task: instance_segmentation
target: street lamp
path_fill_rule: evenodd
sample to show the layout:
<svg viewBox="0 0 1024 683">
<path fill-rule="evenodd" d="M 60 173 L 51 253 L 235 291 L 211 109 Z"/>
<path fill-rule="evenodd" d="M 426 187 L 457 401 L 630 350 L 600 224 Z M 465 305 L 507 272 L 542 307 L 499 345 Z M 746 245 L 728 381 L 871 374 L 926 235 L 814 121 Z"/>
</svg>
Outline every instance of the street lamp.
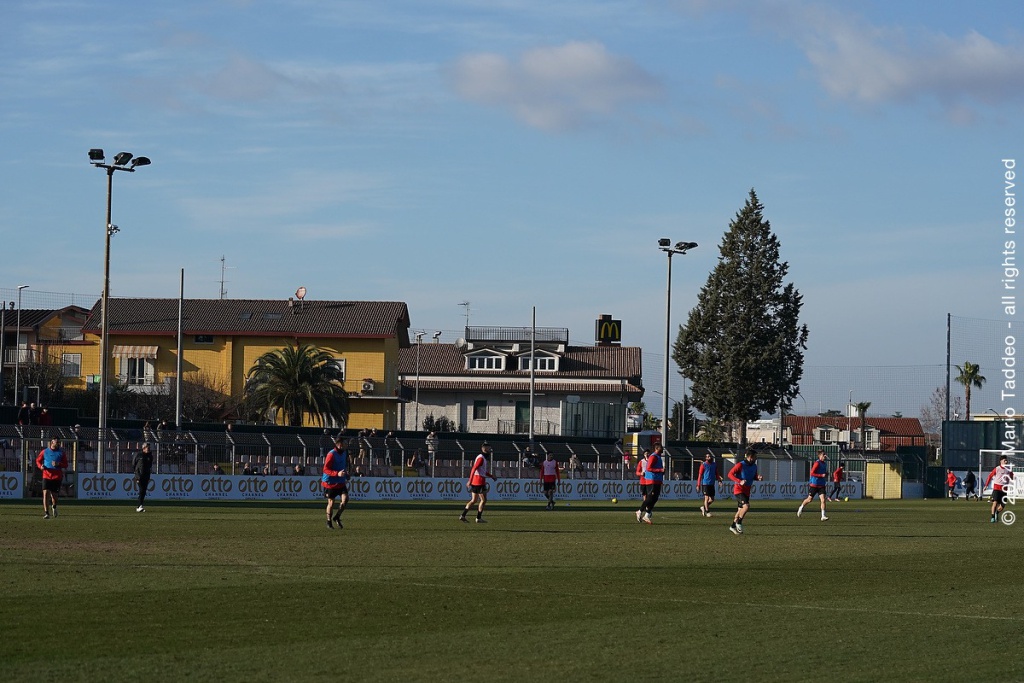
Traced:
<svg viewBox="0 0 1024 683">
<path fill-rule="evenodd" d="M 110 257 L 110 237 L 120 229 L 112 223 L 111 209 L 112 205 L 112 179 L 115 171 L 135 172 L 135 168 L 151 164 L 151 160 L 145 156 L 135 157 L 129 152 L 121 152 L 115 155 L 112 163 L 106 163 L 103 149 L 89 149 L 88 156 L 91 164 L 95 167 L 105 169 L 107 175 L 104 266 L 104 281 L 101 300 L 101 322 L 99 408 L 98 422 L 99 434 L 97 453 L 97 473 L 103 471 L 108 409 L 107 403 L 109 348 L 109 326 L 108 313 Z"/>
<path fill-rule="evenodd" d="M 415 334 L 416 344 L 416 372 L 415 395 L 414 422 L 414 429 L 418 431 L 420 427 L 419 426 L 418 412 L 419 410 L 419 389 L 420 367 L 420 348 L 425 332 L 420 332 Z"/>
<path fill-rule="evenodd" d="M 662 448 L 667 446 L 667 429 L 669 405 L 670 348 L 671 326 L 670 322 L 671 302 L 671 277 L 672 255 L 677 254 L 684 254 L 691 249 L 695 248 L 699 245 L 694 242 L 678 242 L 673 246 L 670 239 L 662 238 L 658 240 L 659 249 L 665 252 L 668 258 L 667 277 L 666 300 L 665 360 L 663 390 L 662 394 L 663 404 L 661 431 Z"/>
<path fill-rule="evenodd" d="M 4 404 L 3 377 L 3 370 L 5 359 L 5 347 L 6 323 L 5 316 L 7 308 L 5 301 L 0 301 L 0 406 Z"/>
<path fill-rule="evenodd" d="M 18 298 L 17 319 L 17 325 L 15 343 L 15 360 L 14 383 L 14 404 L 18 405 L 18 393 L 19 371 L 21 351 L 20 342 L 20 332 L 21 328 L 20 323 L 21 312 L 22 290 L 29 287 L 29 285 L 21 285 L 17 287 Z"/>
</svg>

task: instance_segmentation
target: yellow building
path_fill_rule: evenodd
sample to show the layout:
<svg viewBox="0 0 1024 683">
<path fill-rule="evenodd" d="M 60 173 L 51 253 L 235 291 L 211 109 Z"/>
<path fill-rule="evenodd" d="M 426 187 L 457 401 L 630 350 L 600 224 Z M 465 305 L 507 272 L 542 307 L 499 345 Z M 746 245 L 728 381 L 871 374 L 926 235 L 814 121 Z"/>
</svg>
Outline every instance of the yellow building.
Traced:
<svg viewBox="0 0 1024 683">
<path fill-rule="evenodd" d="M 409 347 L 409 313 L 404 302 L 185 299 L 180 323 L 183 335 L 182 378 L 199 382 L 235 399 L 241 396 L 246 375 L 258 357 L 266 352 L 297 344 L 310 343 L 333 354 L 343 371 L 351 410 L 348 428 L 396 429 L 398 424 L 398 349 Z M 108 323 L 110 338 L 109 380 L 120 380 L 134 392 L 173 392 L 177 371 L 178 299 L 116 299 L 109 300 Z M 68 386 L 83 388 L 99 382 L 100 354 L 100 305 L 97 301 L 85 326 L 79 378 L 67 377 Z"/>
<path fill-rule="evenodd" d="M 24 374 L 29 366 L 41 363 L 62 364 L 64 374 L 81 374 L 81 361 L 83 350 L 89 348 L 82 336 L 82 328 L 88 316 L 88 311 L 81 307 L 72 305 L 57 309 L 30 309 L 14 310 L 12 301 L 11 308 L 0 311 L 0 348 L 2 352 L 2 363 L 0 367 L 0 386 L 11 387 L 10 397 L 17 403 L 22 400 L 40 402 L 39 386 L 26 386 Z M 13 397 L 13 378 L 16 368 L 20 369 L 21 383 L 17 397 Z"/>
</svg>

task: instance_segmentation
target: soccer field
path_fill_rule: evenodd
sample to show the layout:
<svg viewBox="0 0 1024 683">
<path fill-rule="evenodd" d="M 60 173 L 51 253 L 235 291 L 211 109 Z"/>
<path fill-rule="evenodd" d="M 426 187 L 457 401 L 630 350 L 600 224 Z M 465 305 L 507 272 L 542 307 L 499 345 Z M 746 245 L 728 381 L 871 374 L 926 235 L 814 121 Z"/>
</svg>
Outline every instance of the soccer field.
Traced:
<svg viewBox="0 0 1024 683">
<path fill-rule="evenodd" d="M 325 529 L 322 509 L 309 504 L 243 505 L 154 505 L 138 514 L 132 505 L 64 502 L 58 519 L 43 521 L 39 504 L 1 504 L 0 681 L 312 680 L 405 681 L 680 681 L 857 681 L 1022 680 L 1024 610 L 1019 575 L 1024 564 L 1023 520 L 1012 526 L 988 523 L 988 504 L 958 501 L 855 501 L 831 505 L 829 522 L 821 522 L 815 505 L 798 520 L 794 502 L 755 502 L 741 537 L 727 532 L 732 510 L 723 500 L 710 520 L 700 517 L 694 504 L 660 505 L 653 526 L 636 524 L 632 503 L 562 505 L 548 513 L 539 505 L 496 505 L 487 512 L 488 524 L 459 524 L 457 506 L 436 504 L 349 505 L 343 531 Z"/>
</svg>

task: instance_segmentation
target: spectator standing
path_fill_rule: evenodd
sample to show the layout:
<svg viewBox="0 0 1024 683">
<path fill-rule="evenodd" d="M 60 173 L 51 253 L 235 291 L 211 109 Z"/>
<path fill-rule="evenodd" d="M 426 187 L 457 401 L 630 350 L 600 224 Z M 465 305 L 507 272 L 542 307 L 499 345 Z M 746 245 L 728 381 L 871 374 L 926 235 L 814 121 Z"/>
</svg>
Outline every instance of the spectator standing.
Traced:
<svg viewBox="0 0 1024 683">
<path fill-rule="evenodd" d="M 38 421 L 39 426 L 47 427 L 48 426 L 52 426 L 52 415 L 49 413 L 47 408 L 44 405 L 40 410 Z"/>
<path fill-rule="evenodd" d="M 428 454 L 429 461 L 433 464 L 435 461 L 439 443 L 439 439 L 434 431 L 430 431 L 425 439 L 425 442 Z"/>
<path fill-rule="evenodd" d="M 35 402 L 31 402 L 29 408 L 29 425 L 39 426 L 40 409 Z"/>
<path fill-rule="evenodd" d="M 410 457 L 407 463 L 407 467 L 414 469 L 421 475 L 425 475 L 427 463 L 424 459 L 420 449 L 416 449 Z"/>
<path fill-rule="evenodd" d="M 541 464 L 540 477 L 543 487 L 543 491 L 548 501 L 545 509 L 551 510 L 555 507 L 555 502 L 554 498 L 557 487 L 560 482 L 560 469 L 552 453 L 548 452 L 545 459 Z"/>
<path fill-rule="evenodd" d="M 487 477 L 496 481 L 496 476 L 488 470 L 488 459 L 492 451 L 490 446 L 485 441 L 481 446 L 481 453 L 477 455 L 472 466 L 467 486 L 472 494 L 470 500 L 466 505 L 458 519 L 462 522 L 468 522 L 467 515 L 472 507 L 477 506 L 476 523 L 486 523 L 482 516 L 487 502 Z"/>
<path fill-rule="evenodd" d="M 144 504 L 152 473 L 153 459 L 149 443 L 144 443 L 139 452 L 137 452 L 133 458 L 132 465 L 136 484 L 138 488 L 138 505 L 135 512 L 145 512 Z"/>
<path fill-rule="evenodd" d="M 68 466 L 68 462 L 58 439 L 54 438 L 49 441 L 49 446 L 41 451 L 36 459 L 36 464 L 42 471 L 44 519 L 49 519 L 52 515 L 55 519 L 58 514 L 57 504 L 65 470 Z"/>
<path fill-rule="evenodd" d="M 763 480 L 763 477 L 759 474 L 756 462 L 757 458 L 756 451 L 752 448 L 748 448 L 744 455 L 744 459 L 736 463 L 730 470 L 728 474 L 730 480 L 734 482 L 733 493 L 737 501 L 737 511 L 729 530 L 734 534 L 739 535 L 743 533 L 742 523 L 749 509 L 749 500 L 754 482 Z"/>
<path fill-rule="evenodd" d="M 579 474 L 582 467 L 581 463 L 577 454 L 576 453 L 572 453 L 569 460 L 569 469 L 572 474 L 573 478 L 576 478 Z"/>
<path fill-rule="evenodd" d="M 335 447 L 326 454 L 322 470 L 321 484 L 326 500 L 326 526 L 333 529 L 336 523 L 339 530 L 343 528 L 341 516 L 348 503 L 349 496 L 347 487 L 348 475 L 348 456 L 346 440 L 340 437 L 335 440 Z"/>
</svg>

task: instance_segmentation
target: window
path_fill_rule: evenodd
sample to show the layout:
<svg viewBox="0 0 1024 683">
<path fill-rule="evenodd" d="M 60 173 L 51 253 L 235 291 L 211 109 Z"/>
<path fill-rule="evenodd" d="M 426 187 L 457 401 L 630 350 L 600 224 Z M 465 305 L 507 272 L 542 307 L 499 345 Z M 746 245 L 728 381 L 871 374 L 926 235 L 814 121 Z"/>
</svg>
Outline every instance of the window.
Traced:
<svg viewBox="0 0 1024 683">
<path fill-rule="evenodd" d="M 828 428 L 822 427 L 818 427 L 818 439 L 819 443 L 824 444 L 830 444 L 834 442 L 834 437 L 833 430 Z"/>
<path fill-rule="evenodd" d="M 473 420 L 487 420 L 487 400 L 474 400 L 473 405 Z"/>
<path fill-rule="evenodd" d="M 155 368 L 153 359 L 128 357 L 123 361 L 127 370 L 124 374 L 129 385 L 150 385 L 154 384 L 155 376 Z"/>
<path fill-rule="evenodd" d="M 341 358 L 339 359 L 333 359 L 331 362 L 338 370 L 340 374 L 340 378 L 343 383 L 346 377 L 346 359 Z"/>
<path fill-rule="evenodd" d="M 470 356 L 466 358 L 467 369 L 474 370 L 504 370 L 504 356 L 492 355 L 478 355 L 476 356 Z"/>
<path fill-rule="evenodd" d="M 81 377 L 81 353 L 64 353 L 62 356 L 62 377 Z"/>
<path fill-rule="evenodd" d="M 549 356 L 537 356 L 535 359 L 535 369 L 538 371 L 553 371 L 557 370 L 557 358 Z M 520 356 L 520 370 L 530 371 L 530 356 Z"/>
<path fill-rule="evenodd" d="M 199 344 L 214 344 L 214 335 L 194 335 L 194 343 Z"/>
</svg>

